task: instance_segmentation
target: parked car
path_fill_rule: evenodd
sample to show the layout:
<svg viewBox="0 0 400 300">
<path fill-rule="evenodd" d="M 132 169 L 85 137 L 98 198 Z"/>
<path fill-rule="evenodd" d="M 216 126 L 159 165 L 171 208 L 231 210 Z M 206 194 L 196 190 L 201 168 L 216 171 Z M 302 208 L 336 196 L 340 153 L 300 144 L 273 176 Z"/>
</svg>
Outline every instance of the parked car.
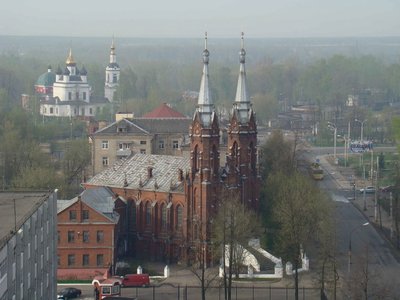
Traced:
<svg viewBox="0 0 400 300">
<path fill-rule="evenodd" d="M 67 300 L 72 299 L 78 297 L 80 297 L 82 292 L 81 291 L 81 290 L 76 288 L 70 287 L 66 287 L 68 288 L 65 288 L 59 292 L 58 293 L 58 297 L 63 297 L 63 299 Z"/>
<path fill-rule="evenodd" d="M 122 277 L 122 281 L 121 286 L 124 287 L 147 287 L 150 285 L 150 281 L 149 274 L 126 274 L 126 275 Z"/>
<path fill-rule="evenodd" d="M 373 186 L 367 186 L 367 187 L 360 189 L 360 193 L 364 193 L 364 191 L 368 194 L 375 193 L 375 187 Z"/>
<path fill-rule="evenodd" d="M 65 297 L 60 295 L 58 295 L 57 298 L 57 300 L 65 300 Z"/>
</svg>

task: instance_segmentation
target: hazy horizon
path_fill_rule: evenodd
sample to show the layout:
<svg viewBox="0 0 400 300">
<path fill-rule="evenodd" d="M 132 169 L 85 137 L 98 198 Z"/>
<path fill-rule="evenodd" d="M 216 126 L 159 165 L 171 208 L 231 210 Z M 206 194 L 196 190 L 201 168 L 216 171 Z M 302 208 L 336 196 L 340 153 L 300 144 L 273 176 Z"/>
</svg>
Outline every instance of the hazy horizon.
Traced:
<svg viewBox="0 0 400 300">
<path fill-rule="evenodd" d="M 400 1 L 391 0 L 373 1 L 355 0 L 351 1 L 289 0 L 274 1 L 266 0 L 255 0 L 244 3 L 237 0 L 204 0 L 190 3 L 186 0 L 173 0 L 166 2 L 155 3 L 151 1 L 142 1 L 138 3 L 126 0 L 119 0 L 111 2 L 88 0 L 84 1 L 72 0 L 61 6 L 49 0 L 34 1 L 28 0 L 8 1 L 2 5 L 2 17 L 0 21 L 0 35 L 9 36 L 98 37 L 141 38 L 200 38 L 206 30 L 211 38 L 235 38 L 240 36 L 240 32 L 244 31 L 247 38 L 331 38 L 354 37 L 400 37 L 400 19 L 398 15 L 400 8 Z"/>
</svg>

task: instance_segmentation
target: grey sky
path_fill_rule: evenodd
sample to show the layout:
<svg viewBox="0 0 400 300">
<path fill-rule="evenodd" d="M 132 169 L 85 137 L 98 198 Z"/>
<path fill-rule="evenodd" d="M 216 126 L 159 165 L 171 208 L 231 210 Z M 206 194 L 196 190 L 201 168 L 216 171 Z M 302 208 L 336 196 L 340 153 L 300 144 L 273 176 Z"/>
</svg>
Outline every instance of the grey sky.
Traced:
<svg viewBox="0 0 400 300">
<path fill-rule="evenodd" d="M 372 36 L 400 36 L 400 0 L 249 0 L 245 1 L 233 0 L 152 0 L 69 0 L 65 2 L 49 0 L 13 0 L 0 4 L 1 15 L 0 22 L 0 35 L 94 36 L 139 37 L 197 37 L 208 31 L 210 37 L 237 37 L 241 31 L 245 31 L 247 37 L 315 37 Z"/>
</svg>

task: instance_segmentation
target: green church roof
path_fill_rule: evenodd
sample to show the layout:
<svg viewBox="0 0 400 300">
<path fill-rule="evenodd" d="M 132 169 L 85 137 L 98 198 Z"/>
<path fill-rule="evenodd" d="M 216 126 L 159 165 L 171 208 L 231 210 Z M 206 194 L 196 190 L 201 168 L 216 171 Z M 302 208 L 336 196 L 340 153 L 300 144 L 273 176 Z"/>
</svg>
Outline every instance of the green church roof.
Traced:
<svg viewBox="0 0 400 300">
<path fill-rule="evenodd" d="M 51 71 L 51 69 L 49 69 L 49 71 L 39 76 L 38 81 L 37 79 L 36 85 L 41 86 L 47 86 L 45 87 L 53 86 L 54 83 L 56 78 L 56 74 Z"/>
</svg>

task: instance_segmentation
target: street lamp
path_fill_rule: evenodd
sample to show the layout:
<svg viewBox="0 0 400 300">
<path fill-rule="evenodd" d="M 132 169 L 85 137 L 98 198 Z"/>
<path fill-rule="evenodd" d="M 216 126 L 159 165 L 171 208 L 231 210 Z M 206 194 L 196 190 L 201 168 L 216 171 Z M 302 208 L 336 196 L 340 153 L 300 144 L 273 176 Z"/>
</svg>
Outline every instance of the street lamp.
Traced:
<svg viewBox="0 0 400 300">
<path fill-rule="evenodd" d="M 366 222 L 366 223 L 355 226 L 350 232 L 349 236 L 349 240 L 348 257 L 348 272 L 350 275 L 351 267 L 351 260 L 352 252 L 351 242 L 352 234 L 358 229 L 364 226 L 370 225 L 369 224 L 369 222 Z"/>
<path fill-rule="evenodd" d="M 361 128 L 360 141 L 362 144 L 363 140 L 363 131 L 364 123 L 367 122 L 367 119 L 363 120 L 365 121 L 361 121 L 357 119 L 355 119 L 355 121 L 360 123 L 361 124 Z"/>
<path fill-rule="evenodd" d="M 330 122 L 328 122 L 328 127 L 331 131 L 332 129 L 334 133 L 334 160 L 336 164 L 336 144 L 337 132 L 337 128 L 335 124 Z"/>
</svg>

